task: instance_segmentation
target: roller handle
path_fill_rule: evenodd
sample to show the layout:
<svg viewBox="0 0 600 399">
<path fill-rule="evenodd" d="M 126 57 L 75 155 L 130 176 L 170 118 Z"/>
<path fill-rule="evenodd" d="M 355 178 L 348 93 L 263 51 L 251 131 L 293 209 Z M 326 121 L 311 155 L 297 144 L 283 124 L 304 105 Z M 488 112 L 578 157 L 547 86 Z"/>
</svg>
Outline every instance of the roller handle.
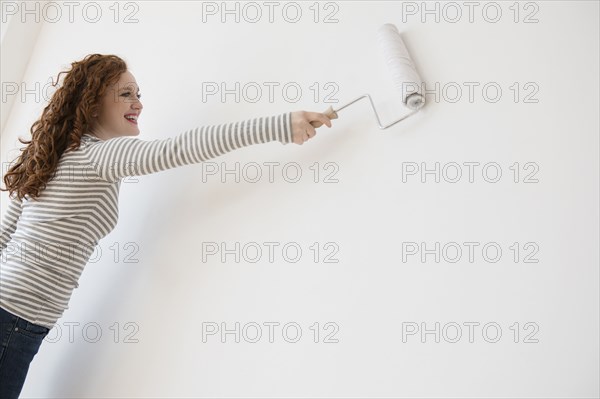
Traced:
<svg viewBox="0 0 600 399">
<path fill-rule="evenodd" d="M 335 112 L 331 106 L 329 106 L 329 108 L 325 111 L 322 113 L 324 114 L 331 119 L 337 119 L 338 117 L 338 115 L 336 111 Z M 319 121 L 312 121 L 311 124 L 313 127 L 317 128 L 323 125 L 323 123 Z"/>
</svg>

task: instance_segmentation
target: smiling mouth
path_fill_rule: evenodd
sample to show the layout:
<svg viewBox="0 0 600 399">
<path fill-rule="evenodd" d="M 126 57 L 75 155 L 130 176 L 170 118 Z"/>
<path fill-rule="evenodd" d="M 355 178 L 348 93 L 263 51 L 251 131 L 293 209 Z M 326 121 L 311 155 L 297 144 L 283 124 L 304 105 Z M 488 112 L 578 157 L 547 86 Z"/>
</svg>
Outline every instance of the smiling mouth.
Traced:
<svg viewBox="0 0 600 399">
<path fill-rule="evenodd" d="M 137 120 L 138 116 L 133 114 L 129 114 L 124 116 L 124 118 L 129 122 L 135 125 L 137 125 Z"/>
</svg>

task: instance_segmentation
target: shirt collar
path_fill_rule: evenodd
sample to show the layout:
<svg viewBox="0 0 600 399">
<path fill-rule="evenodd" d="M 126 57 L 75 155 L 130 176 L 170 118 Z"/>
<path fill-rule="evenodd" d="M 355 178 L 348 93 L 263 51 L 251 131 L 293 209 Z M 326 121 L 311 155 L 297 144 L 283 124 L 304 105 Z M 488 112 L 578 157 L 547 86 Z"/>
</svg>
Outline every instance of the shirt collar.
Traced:
<svg viewBox="0 0 600 399">
<path fill-rule="evenodd" d="M 82 135 L 82 139 L 85 139 L 89 141 L 96 142 L 103 141 L 94 135 L 89 133 L 86 133 Z"/>
</svg>

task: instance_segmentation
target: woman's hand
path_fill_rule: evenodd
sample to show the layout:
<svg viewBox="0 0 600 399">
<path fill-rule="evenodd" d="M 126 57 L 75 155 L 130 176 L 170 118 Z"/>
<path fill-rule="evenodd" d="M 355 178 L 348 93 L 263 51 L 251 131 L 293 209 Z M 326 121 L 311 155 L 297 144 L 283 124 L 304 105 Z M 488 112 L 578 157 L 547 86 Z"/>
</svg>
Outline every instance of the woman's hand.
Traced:
<svg viewBox="0 0 600 399">
<path fill-rule="evenodd" d="M 293 138 L 292 139 L 293 143 L 300 145 L 316 135 L 316 130 L 310 122 L 317 121 L 325 125 L 332 127 L 331 122 L 329 117 L 322 113 L 316 112 L 296 111 L 291 113 L 292 134 Z"/>
</svg>

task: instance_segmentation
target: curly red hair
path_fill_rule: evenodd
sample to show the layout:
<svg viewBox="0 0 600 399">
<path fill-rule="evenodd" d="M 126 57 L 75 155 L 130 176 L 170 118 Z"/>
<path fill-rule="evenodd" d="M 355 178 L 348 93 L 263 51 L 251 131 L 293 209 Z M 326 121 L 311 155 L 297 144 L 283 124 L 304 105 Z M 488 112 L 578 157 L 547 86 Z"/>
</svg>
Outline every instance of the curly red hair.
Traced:
<svg viewBox="0 0 600 399">
<path fill-rule="evenodd" d="M 20 149 L 21 153 L 3 178 L 6 188 L 0 188 L 1 191 L 9 191 L 11 195 L 15 194 L 21 201 L 26 195 L 34 199 L 38 197 L 49 181 L 55 175 L 59 160 L 63 153 L 77 149 L 80 144 L 82 135 L 90 129 L 99 111 L 101 99 L 109 86 L 117 82 L 121 74 L 127 71 L 127 66 L 124 60 L 115 55 L 90 54 L 80 61 L 72 62 L 70 71 L 61 71 L 52 86 L 56 87 L 62 74 L 66 74 L 63 83 L 55 92 L 39 118 L 30 128 L 31 140 L 26 140 L 19 137 L 19 141 L 27 146 Z"/>
</svg>

